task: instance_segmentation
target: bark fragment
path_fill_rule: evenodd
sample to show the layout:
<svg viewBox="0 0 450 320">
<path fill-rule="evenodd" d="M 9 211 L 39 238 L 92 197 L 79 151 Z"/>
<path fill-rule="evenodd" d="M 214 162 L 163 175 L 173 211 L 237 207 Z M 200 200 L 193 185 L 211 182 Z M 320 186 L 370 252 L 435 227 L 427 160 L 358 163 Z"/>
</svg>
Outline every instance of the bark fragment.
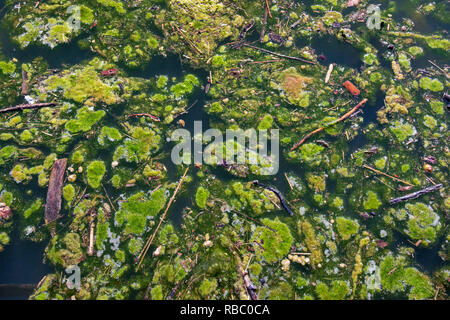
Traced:
<svg viewBox="0 0 450 320">
<path fill-rule="evenodd" d="M 44 215 L 46 224 L 50 223 L 58 219 L 61 206 L 61 198 L 63 182 L 64 173 L 66 168 L 67 163 L 67 159 L 65 158 L 54 161 L 51 173 L 46 201 L 45 209 L 45 213 Z"/>
</svg>

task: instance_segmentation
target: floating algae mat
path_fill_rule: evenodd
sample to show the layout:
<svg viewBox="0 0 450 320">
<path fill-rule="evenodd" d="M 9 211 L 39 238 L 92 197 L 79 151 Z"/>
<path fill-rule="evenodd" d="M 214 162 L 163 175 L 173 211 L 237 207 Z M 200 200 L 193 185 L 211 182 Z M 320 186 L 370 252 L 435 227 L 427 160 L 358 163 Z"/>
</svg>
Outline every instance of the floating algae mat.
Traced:
<svg viewBox="0 0 450 320">
<path fill-rule="evenodd" d="M 450 41 L 447 34 L 450 23 L 449 1 L 348 1 L 330 0 L 300 1 L 144 0 L 0 1 L 0 298 L 24 297 L 32 299 L 225 299 L 447 299 L 450 280 L 448 215 L 450 208 L 448 190 L 450 153 L 448 142 Z M 30 288 L 23 294 L 14 289 L 15 284 Z"/>
</svg>

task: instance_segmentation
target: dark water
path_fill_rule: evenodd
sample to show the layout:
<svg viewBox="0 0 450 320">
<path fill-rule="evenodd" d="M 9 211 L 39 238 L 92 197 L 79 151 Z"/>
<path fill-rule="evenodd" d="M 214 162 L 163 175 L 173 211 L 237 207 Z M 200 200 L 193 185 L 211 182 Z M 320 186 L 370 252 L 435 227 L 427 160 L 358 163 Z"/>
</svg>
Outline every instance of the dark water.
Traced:
<svg viewBox="0 0 450 320">
<path fill-rule="evenodd" d="M 309 46 L 314 49 L 316 54 L 325 56 L 326 60 L 319 60 L 320 63 L 327 66 L 331 63 L 334 63 L 352 68 L 359 68 L 364 64 L 361 60 L 362 52 L 346 42 L 340 41 L 335 37 L 328 35 L 322 36 L 314 36 L 312 40 L 310 41 L 301 38 L 296 40 L 296 45 L 299 49 L 305 46 Z"/>
<path fill-rule="evenodd" d="M 32 287 L 21 288 L 16 284 L 31 284 L 35 285 L 47 274 L 52 272 L 52 268 L 43 263 L 43 255 L 46 244 L 45 242 L 37 243 L 21 240 L 19 234 L 16 223 L 16 229 L 12 232 L 10 245 L 6 246 L 5 250 L 0 253 L 0 299 L 14 298 L 17 299 L 26 299 L 32 292 Z M 13 284 L 9 287 L 2 287 L 2 284 Z M 13 295 L 13 293 L 21 295 Z"/>
<path fill-rule="evenodd" d="M 19 286 L 16 284 L 37 284 L 45 274 L 52 272 L 52 267 L 43 264 L 43 257 L 46 241 L 39 243 L 20 240 L 17 222 L 11 237 L 11 243 L 0 255 L 0 299 L 15 298 L 26 299 L 31 292 L 32 286 Z M 65 64 L 70 65 L 77 64 L 93 56 L 89 50 L 80 50 L 75 40 L 68 44 L 60 46 L 53 50 L 47 48 L 37 47 L 20 50 L 9 38 L 5 30 L 0 30 L 0 47 L 8 59 L 15 58 L 22 62 L 29 62 L 42 55 L 49 64 L 50 68 L 63 68 Z M 310 46 L 319 54 L 323 54 L 327 59 L 321 63 L 328 65 L 332 62 L 354 68 L 360 68 L 363 64 L 361 60 L 363 52 L 330 36 L 315 37 L 310 41 L 303 39 L 296 39 L 296 47 Z M 178 56 L 171 55 L 167 57 L 154 57 L 150 63 L 142 69 L 130 69 L 124 68 L 130 76 L 148 78 L 162 74 L 180 79 L 187 73 L 195 73 L 202 83 L 206 83 L 207 72 L 200 70 L 193 70 L 185 67 Z M 194 127 L 194 121 L 202 121 L 203 131 L 209 128 L 210 117 L 203 111 L 206 98 L 203 90 L 199 88 L 189 102 L 192 107 L 188 113 L 179 117 L 185 121 L 187 130 L 193 135 Z M 183 208 L 192 205 L 193 198 L 199 182 L 196 176 L 197 169 L 191 167 L 190 172 L 194 179 L 188 186 L 187 191 L 180 193 L 167 215 L 168 219 L 177 226 L 181 225 Z M 414 13 L 414 9 L 407 6 L 408 1 L 396 1 L 405 5 L 399 6 L 398 17 L 410 16 L 416 24 L 416 31 L 427 33 L 449 29 L 446 25 L 421 16 Z M 433 247 L 426 249 L 416 248 L 416 261 L 420 268 L 429 272 L 444 265 L 437 253 L 444 238 Z M 283 174 L 292 172 L 299 176 L 304 176 L 304 171 L 300 166 L 288 162 L 282 157 L 280 161 L 280 172 L 266 183 L 278 188 L 283 193 L 288 191 L 288 185 Z M 363 128 L 371 123 L 376 123 L 376 112 L 383 104 L 383 94 L 379 91 L 374 102 L 369 102 L 362 115 L 364 119 Z M 443 58 L 438 53 L 426 51 L 424 57 L 412 61 L 412 68 L 422 67 L 429 63 L 427 59 L 437 60 L 441 63 L 449 63 L 447 58 Z M 182 174 L 171 162 L 169 156 L 163 162 L 168 170 L 168 176 L 171 181 L 177 181 Z M 362 133 L 350 142 L 349 154 L 368 143 L 366 137 Z M 211 169 L 218 179 L 227 181 L 233 178 L 224 169 L 220 168 Z M 394 247 L 402 245 L 412 246 L 403 235 L 396 233 Z M 374 36 L 371 42 L 380 52 L 384 49 Z M 384 60 L 379 53 L 378 57 L 383 66 L 389 67 L 390 63 Z M 173 144 L 167 143 L 163 151 L 169 153 Z M 302 1 L 310 12 L 309 6 L 315 1 Z M 0 0 L 0 11 L 4 6 L 5 0 Z M 272 214 L 287 214 L 281 210 Z M 0 14 L 1 19 L 6 10 L 2 10 Z M 329 187 L 333 188 L 331 181 Z"/>
</svg>

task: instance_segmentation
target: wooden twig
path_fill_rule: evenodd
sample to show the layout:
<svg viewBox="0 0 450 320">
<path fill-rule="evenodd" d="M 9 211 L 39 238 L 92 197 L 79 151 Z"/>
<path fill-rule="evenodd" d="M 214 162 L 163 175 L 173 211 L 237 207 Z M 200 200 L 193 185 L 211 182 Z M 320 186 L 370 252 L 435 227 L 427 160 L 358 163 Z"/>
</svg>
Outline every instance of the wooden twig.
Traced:
<svg viewBox="0 0 450 320">
<path fill-rule="evenodd" d="M 286 173 L 284 173 L 284 175 L 289 185 L 291 190 L 293 189 L 292 185 Z"/>
<path fill-rule="evenodd" d="M 102 187 L 105 192 L 106 197 L 108 200 L 114 211 L 115 213 L 116 211 L 116 210 L 110 198 L 106 189 L 102 183 Z"/>
<path fill-rule="evenodd" d="M 389 277 L 393 272 L 397 270 L 398 267 L 394 267 L 393 269 L 388 272 Z"/>
<path fill-rule="evenodd" d="M 261 64 L 270 63 L 282 61 L 281 59 L 272 59 L 272 60 L 256 61 L 252 61 L 247 63 L 248 65 L 255 64 Z"/>
<path fill-rule="evenodd" d="M 443 187 L 443 184 L 437 184 L 439 185 L 434 185 L 423 189 L 413 193 L 397 198 L 390 200 L 390 204 L 392 205 L 397 203 L 413 199 L 415 199 L 421 196 L 422 195 L 438 190 Z"/>
<path fill-rule="evenodd" d="M 395 177 L 383 172 L 369 166 L 365 164 L 364 163 L 363 167 L 372 171 L 378 174 L 384 175 L 385 176 L 402 183 L 410 186 L 414 186 L 414 185 L 410 183 Z"/>
<path fill-rule="evenodd" d="M 140 260 L 138 265 L 136 271 L 138 271 L 148 250 L 152 243 L 164 219 L 174 199 L 180 188 L 189 169 L 189 167 L 187 167 L 176 188 L 166 208 L 155 231 L 149 239 L 148 239 L 146 244 L 140 254 L 138 258 Z"/>
<path fill-rule="evenodd" d="M 131 114 L 127 116 L 127 118 L 134 117 L 147 117 L 155 121 L 159 122 L 160 120 L 159 118 L 150 114 L 146 113 L 139 113 L 135 114 Z"/>
<path fill-rule="evenodd" d="M 448 78 L 449 78 L 449 77 L 448 73 L 432 61 L 430 60 L 427 61 L 439 70 Z"/>
<path fill-rule="evenodd" d="M 326 76 L 325 81 L 325 83 L 328 83 L 329 80 L 332 72 L 333 70 L 334 65 L 332 62 L 329 66 Z"/>
<path fill-rule="evenodd" d="M 184 33 L 183 32 L 175 23 L 170 23 L 172 24 L 170 25 L 175 27 L 177 31 L 186 42 L 199 54 L 203 54 L 192 41 L 185 37 Z"/>
<path fill-rule="evenodd" d="M 363 99 L 360 103 L 341 117 L 335 121 L 333 121 L 330 123 L 313 131 L 306 135 L 303 139 L 293 146 L 290 150 L 292 151 L 299 147 L 300 146 L 311 136 L 324 130 L 328 127 L 336 124 L 344 120 L 354 113 L 355 112 L 367 102 L 367 99 Z"/>
<path fill-rule="evenodd" d="M 233 212 L 242 216 L 262 226 L 272 231 L 272 232 L 276 232 L 276 230 L 270 227 L 255 219 L 236 210 L 233 210 Z"/>
<path fill-rule="evenodd" d="M 0 109 L 0 113 L 4 113 L 14 111 L 21 111 L 25 109 L 33 109 L 51 106 L 55 106 L 57 104 L 55 103 L 39 103 L 35 104 L 23 104 L 15 106 L 11 106 L 3 109 Z"/>
<path fill-rule="evenodd" d="M 269 12 L 267 7 L 265 10 L 265 13 L 262 25 L 263 25 L 262 28 L 260 36 L 260 39 L 259 39 L 262 44 L 265 34 L 265 30 L 267 22 L 268 12 Z"/>
<path fill-rule="evenodd" d="M 274 55 L 280 57 L 293 60 L 300 61 L 305 63 L 314 64 L 315 66 L 316 62 L 312 61 L 311 61 L 297 57 L 290 56 L 278 53 L 262 48 L 246 43 L 242 43 L 242 46 L 245 46 L 262 52 Z"/>
<path fill-rule="evenodd" d="M 270 13 L 270 8 L 268 0 L 266 0 L 267 11 L 268 11 L 270 18 L 272 18 L 271 11 Z"/>
<path fill-rule="evenodd" d="M 29 91 L 28 88 L 27 82 L 28 80 L 28 76 L 26 71 L 22 68 L 22 79 L 21 94 L 25 96 L 26 95 L 27 95 Z"/>
<path fill-rule="evenodd" d="M 94 253 L 94 239 L 95 221 L 94 223 L 95 217 L 95 209 L 93 206 L 90 217 L 91 218 L 90 227 L 89 246 L 87 251 L 87 255 L 91 257 Z"/>
</svg>

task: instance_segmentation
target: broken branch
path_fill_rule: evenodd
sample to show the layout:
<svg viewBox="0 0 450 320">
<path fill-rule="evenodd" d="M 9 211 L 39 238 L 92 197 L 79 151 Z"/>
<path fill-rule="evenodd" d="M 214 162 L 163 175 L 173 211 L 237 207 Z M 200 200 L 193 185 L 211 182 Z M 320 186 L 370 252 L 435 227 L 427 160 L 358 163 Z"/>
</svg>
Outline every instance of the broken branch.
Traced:
<svg viewBox="0 0 450 320">
<path fill-rule="evenodd" d="M 58 219 L 61 206 L 61 199 L 63 180 L 64 175 L 67 162 L 66 158 L 55 161 L 53 165 L 50 177 L 48 190 L 45 207 L 45 211 L 44 215 L 46 224 L 50 223 Z"/>
<path fill-rule="evenodd" d="M 367 102 L 367 99 L 363 99 L 360 103 L 341 117 L 335 121 L 333 121 L 326 125 L 313 131 L 306 135 L 303 139 L 293 146 L 290 150 L 292 151 L 299 147 L 300 146 L 310 137 L 315 134 L 324 130 L 328 127 L 336 124 L 344 120 L 354 113 L 355 112 Z"/>
<path fill-rule="evenodd" d="M 21 111 L 25 109 L 33 109 L 51 106 L 55 106 L 57 104 L 55 103 L 39 103 L 37 104 L 23 104 L 15 106 L 11 106 L 0 110 L 0 113 L 4 113 L 14 111 Z"/>
<path fill-rule="evenodd" d="M 434 185 L 430 187 L 425 188 L 416 192 L 397 198 L 390 200 L 390 204 L 392 205 L 397 203 L 413 199 L 420 197 L 422 195 L 438 190 L 443 187 L 443 184 L 437 184 L 439 185 Z"/>
<path fill-rule="evenodd" d="M 155 121 L 159 122 L 160 120 L 159 118 L 150 114 L 146 113 L 139 113 L 135 114 L 131 114 L 127 116 L 127 118 L 134 117 L 148 117 Z"/>
<path fill-rule="evenodd" d="M 22 82 L 21 91 L 22 95 L 27 95 L 29 90 L 28 89 L 27 80 L 28 82 L 28 76 L 26 71 L 22 68 Z"/>
<path fill-rule="evenodd" d="M 395 177 L 388 174 L 380 171 L 365 164 L 364 163 L 363 167 L 372 171 L 378 174 L 380 174 L 402 183 L 410 186 L 414 186 L 414 185 L 408 182 L 407 182 Z"/>
<path fill-rule="evenodd" d="M 274 52 L 263 48 L 257 47 L 247 43 L 243 43 L 240 45 L 244 46 L 266 53 L 274 55 L 280 57 L 293 60 L 300 61 L 306 63 L 312 64 L 316 64 L 316 62 L 307 60 L 297 57 L 290 56 Z"/>
<path fill-rule="evenodd" d="M 187 167 L 175 190 L 166 208 L 155 231 L 152 236 L 148 239 L 146 244 L 143 249 L 138 258 L 140 261 L 136 270 L 136 271 L 139 270 L 141 264 L 142 264 L 143 260 L 157 233 L 172 203 L 182 184 L 189 168 L 190 167 Z"/>
</svg>

